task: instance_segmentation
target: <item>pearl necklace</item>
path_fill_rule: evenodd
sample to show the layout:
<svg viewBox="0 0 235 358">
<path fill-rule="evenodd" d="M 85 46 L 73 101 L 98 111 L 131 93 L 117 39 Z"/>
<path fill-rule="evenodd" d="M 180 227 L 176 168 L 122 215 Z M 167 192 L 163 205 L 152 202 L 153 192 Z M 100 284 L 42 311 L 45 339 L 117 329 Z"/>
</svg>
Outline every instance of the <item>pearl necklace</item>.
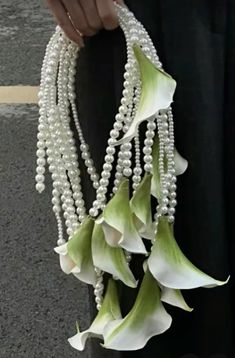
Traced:
<svg viewBox="0 0 235 358">
<path fill-rule="evenodd" d="M 143 52 L 157 68 L 163 69 L 156 50 L 147 32 L 141 23 L 137 21 L 132 12 L 116 3 L 116 9 L 120 25 L 125 35 L 127 50 L 127 62 L 125 66 L 123 89 L 121 103 L 117 113 L 107 142 L 106 153 L 100 177 L 97 172 L 81 128 L 76 107 L 76 98 L 74 85 L 77 59 L 80 50 L 78 46 L 68 40 L 58 26 L 48 44 L 42 68 L 39 96 L 39 119 L 37 139 L 37 148 L 36 189 L 40 194 L 45 190 L 44 177 L 46 161 L 51 174 L 53 186 L 52 195 L 52 204 L 58 227 L 58 245 L 62 245 L 66 242 L 63 230 L 63 219 L 69 241 L 88 214 L 95 219 L 103 211 L 110 197 L 116 193 L 123 176 L 131 179 L 134 194 L 143 177 L 143 173 L 150 173 L 152 169 L 152 151 L 153 141 L 157 128 L 159 139 L 159 169 L 161 185 L 161 194 L 154 217 L 156 229 L 159 217 L 164 215 L 168 217 L 169 222 L 174 222 L 174 218 L 176 202 L 176 181 L 174 155 L 174 134 L 173 117 L 171 108 L 160 111 L 155 117 L 148 120 L 143 149 L 141 149 L 138 130 L 134 138 L 128 142 L 121 144 L 119 149 L 116 143 L 121 133 L 123 136 L 128 130 L 135 116 L 141 96 L 141 80 L 140 73 L 133 49 L 133 44 L 138 44 Z M 88 211 L 83 198 L 78 160 L 77 150 L 79 149 L 97 197 Z M 98 311 L 102 305 L 103 285 L 103 272 L 96 268 L 97 280 L 94 291 Z M 73 133 L 70 127 L 70 107 L 80 143 L 80 148 L 76 147 Z M 112 170 L 115 170 L 115 179 L 112 185 L 112 193 L 107 193 Z M 126 252 L 127 263 L 131 261 L 131 253 Z M 117 155 L 117 165 L 113 169 L 114 156 Z M 140 158 L 143 152 L 143 166 Z M 168 162 L 166 168 L 164 161 Z M 133 158 L 133 149 L 135 154 Z"/>
</svg>

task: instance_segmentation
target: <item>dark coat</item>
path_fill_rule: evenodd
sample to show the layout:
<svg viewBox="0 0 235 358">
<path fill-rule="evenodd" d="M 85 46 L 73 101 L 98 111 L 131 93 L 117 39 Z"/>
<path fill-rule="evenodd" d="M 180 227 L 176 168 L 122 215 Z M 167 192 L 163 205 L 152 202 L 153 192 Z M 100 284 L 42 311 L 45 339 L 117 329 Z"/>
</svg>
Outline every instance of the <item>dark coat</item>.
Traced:
<svg viewBox="0 0 235 358">
<path fill-rule="evenodd" d="M 177 88 L 173 106 L 175 125 L 175 138 L 177 150 L 190 162 L 186 173 L 178 178 L 175 236 L 182 249 L 194 264 L 215 278 L 225 279 L 229 272 L 233 276 L 227 286 L 211 289 L 198 289 L 184 292 L 185 298 L 194 311 L 189 313 L 170 307 L 166 307 L 173 316 L 173 326 L 163 335 L 152 338 L 143 350 L 135 352 L 117 352 L 100 350 L 94 345 L 92 358 L 109 357 L 210 358 L 226 358 L 235 356 L 234 340 L 235 304 L 234 290 L 235 256 L 235 127 L 235 96 L 233 87 L 235 82 L 235 0 L 129 0 L 127 3 L 136 16 L 145 26 L 154 42 L 164 67 L 177 81 Z M 126 56 L 124 37 L 121 29 L 110 32 L 102 30 L 99 34 L 86 40 L 86 45 L 80 56 L 77 79 L 79 97 L 78 102 L 80 117 L 84 132 L 97 168 L 101 168 L 108 136 L 120 101 L 123 81 L 123 72 Z M 121 289 L 121 293 L 124 309 L 127 311 L 133 296 L 132 291 Z M 94 196 L 84 174 L 83 181 L 87 204 L 90 205 Z"/>
</svg>

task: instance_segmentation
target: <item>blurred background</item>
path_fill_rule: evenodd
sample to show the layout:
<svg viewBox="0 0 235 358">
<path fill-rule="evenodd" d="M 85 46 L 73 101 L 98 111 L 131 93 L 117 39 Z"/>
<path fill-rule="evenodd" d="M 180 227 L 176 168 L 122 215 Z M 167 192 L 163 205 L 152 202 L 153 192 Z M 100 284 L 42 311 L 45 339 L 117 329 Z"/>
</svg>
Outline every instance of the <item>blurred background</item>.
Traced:
<svg viewBox="0 0 235 358">
<path fill-rule="evenodd" d="M 68 277 L 61 272 L 57 254 L 53 252 L 57 239 L 56 224 L 51 207 L 51 185 L 48 175 L 46 181 L 47 186 L 45 192 L 40 195 L 36 192 L 34 182 L 36 158 L 36 143 L 38 112 L 36 101 L 36 88 L 27 86 L 38 86 L 40 78 L 40 70 L 46 45 L 55 27 L 51 16 L 41 0 L 20 0 L 16 1 L 0 0 L 0 174 L 0 358 L 7 358 L 55 358 L 99 357 L 99 348 L 96 355 L 92 354 L 92 350 L 97 349 L 88 345 L 86 351 L 81 353 L 73 350 L 67 342 L 67 338 L 76 333 L 75 322 L 78 318 L 82 329 L 87 328 L 90 322 L 89 304 L 87 287 L 74 278 Z"/>
</svg>

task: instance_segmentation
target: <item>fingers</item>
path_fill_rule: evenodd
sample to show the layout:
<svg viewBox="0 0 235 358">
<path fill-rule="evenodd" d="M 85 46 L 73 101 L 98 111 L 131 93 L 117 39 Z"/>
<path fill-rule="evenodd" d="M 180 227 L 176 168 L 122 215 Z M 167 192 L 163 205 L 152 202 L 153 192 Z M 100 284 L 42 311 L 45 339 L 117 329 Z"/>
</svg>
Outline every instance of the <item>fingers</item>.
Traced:
<svg viewBox="0 0 235 358">
<path fill-rule="evenodd" d="M 96 0 L 97 9 L 98 9 L 99 16 L 102 22 L 104 28 L 108 30 L 112 30 L 118 27 L 119 26 L 118 19 L 116 14 L 115 7 L 113 0 Z"/>
<path fill-rule="evenodd" d="M 82 36 L 91 36 L 97 33 L 103 27 L 108 30 L 113 30 L 119 26 L 118 18 L 116 14 L 114 0 L 45 0 L 53 13 L 56 20 L 69 39 L 77 43 L 81 47 L 85 46 Z M 117 3 L 121 5 L 125 5 L 123 0 L 116 0 Z"/>
<path fill-rule="evenodd" d="M 80 4 L 83 10 L 86 17 L 86 19 L 90 28 L 97 31 L 98 30 L 99 30 L 104 27 L 103 26 L 101 19 L 100 19 L 98 11 L 95 0 L 80 0 Z"/>
<path fill-rule="evenodd" d="M 69 39 L 76 43 L 81 47 L 85 46 L 84 45 L 84 42 L 82 38 L 76 30 L 73 25 L 69 18 L 66 10 L 62 3 L 58 0 L 47 0 L 47 3 L 53 14 L 58 24 L 63 30 Z"/>
<path fill-rule="evenodd" d="M 82 34 L 86 36 L 90 36 L 94 35 L 97 31 L 97 30 L 91 28 L 88 23 L 87 19 L 81 6 L 79 1 L 77 0 L 62 0 L 64 6 L 68 12 L 71 19 L 72 24 L 74 25 L 75 29 L 79 30 Z"/>
</svg>

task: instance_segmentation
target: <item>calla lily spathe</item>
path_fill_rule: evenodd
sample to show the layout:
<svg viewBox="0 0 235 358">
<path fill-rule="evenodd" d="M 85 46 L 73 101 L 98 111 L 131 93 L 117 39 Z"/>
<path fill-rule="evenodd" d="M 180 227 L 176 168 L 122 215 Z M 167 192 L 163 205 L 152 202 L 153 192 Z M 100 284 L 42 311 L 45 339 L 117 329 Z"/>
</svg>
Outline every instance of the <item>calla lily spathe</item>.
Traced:
<svg viewBox="0 0 235 358">
<path fill-rule="evenodd" d="M 145 246 L 134 224 L 133 217 L 130 206 L 129 195 L 129 179 L 123 179 L 120 184 L 118 190 L 110 200 L 107 204 L 105 208 L 101 217 L 96 220 L 97 223 L 102 225 L 103 230 L 105 235 L 105 239 L 107 243 L 111 246 L 116 247 L 121 247 L 125 249 L 130 252 L 143 254 L 147 253 Z"/>
<path fill-rule="evenodd" d="M 105 240 L 104 233 L 101 224 L 95 224 L 92 237 L 92 254 L 94 265 L 101 270 L 109 273 L 121 280 L 125 284 L 130 287 L 136 288 L 137 282 L 128 265 L 123 249 L 118 247 L 110 247 Z"/>
<path fill-rule="evenodd" d="M 95 285 L 97 279 L 92 259 L 91 246 L 91 241 L 92 233 L 94 225 L 94 220 L 88 216 L 80 226 L 73 236 L 65 245 L 59 246 L 54 249 L 60 256 L 60 261 L 61 269 L 67 274 L 71 273 L 75 276 L 80 280 L 86 283 L 90 284 Z"/>
<path fill-rule="evenodd" d="M 104 299 L 101 307 L 96 317 L 90 327 L 90 328 L 82 332 L 79 331 L 79 327 L 77 325 L 77 334 L 70 338 L 68 340 L 71 346 L 76 349 L 80 351 L 84 350 L 87 338 L 92 337 L 103 338 L 103 334 L 105 326 L 111 321 L 121 319 L 121 315 L 116 285 L 113 279 L 109 279 Z"/>
<path fill-rule="evenodd" d="M 169 304 L 182 309 L 186 311 L 190 312 L 194 309 L 190 307 L 189 307 L 184 298 L 180 290 L 170 288 L 160 285 L 161 289 L 161 301 L 165 303 Z"/>
<path fill-rule="evenodd" d="M 152 149 L 152 155 L 153 159 L 152 164 L 152 174 L 151 189 L 151 193 L 155 198 L 159 199 L 160 197 L 161 186 L 159 168 L 159 140 L 158 135 L 156 135 L 154 141 L 154 143 Z M 188 164 L 187 160 L 182 157 L 175 148 L 174 153 L 174 157 L 176 176 L 183 174 L 186 170 L 188 166 Z"/>
<path fill-rule="evenodd" d="M 129 142 L 137 133 L 138 128 L 141 122 L 148 120 L 154 117 L 160 110 L 167 109 L 171 104 L 173 100 L 173 96 L 176 88 L 176 81 L 168 74 L 161 69 L 157 68 L 152 62 L 144 53 L 138 45 L 134 45 L 133 48 L 135 56 L 138 62 L 141 76 L 141 80 L 142 88 L 140 100 L 135 116 L 128 130 L 125 135 L 121 139 L 116 142 L 116 146 L 125 142 Z"/>
<path fill-rule="evenodd" d="M 220 281 L 213 278 L 203 272 L 195 266 L 188 260 L 179 247 L 174 237 L 173 228 L 173 224 L 169 223 L 166 216 L 159 218 L 157 233 L 155 242 L 148 260 L 148 266 L 151 273 L 160 284 L 166 287 L 174 289 L 191 289 L 199 287 L 204 287 L 208 288 L 223 285 L 227 283 L 228 279 L 225 281 Z"/>
<path fill-rule="evenodd" d="M 152 240 L 154 237 L 154 229 L 152 220 L 151 201 L 151 183 L 152 175 L 147 173 L 146 173 L 144 177 L 139 185 L 136 190 L 130 202 L 131 210 L 134 216 L 134 221 L 140 235 L 144 238 Z"/>
<path fill-rule="evenodd" d="M 143 348 L 151 337 L 158 335 L 166 331 L 171 326 L 172 320 L 171 316 L 166 311 L 160 299 L 160 290 L 155 279 L 153 277 L 151 273 L 147 270 L 144 275 L 134 306 L 125 318 L 111 321 L 105 326 L 103 335 L 104 337 L 104 348 L 123 351 L 137 350 Z"/>
</svg>

